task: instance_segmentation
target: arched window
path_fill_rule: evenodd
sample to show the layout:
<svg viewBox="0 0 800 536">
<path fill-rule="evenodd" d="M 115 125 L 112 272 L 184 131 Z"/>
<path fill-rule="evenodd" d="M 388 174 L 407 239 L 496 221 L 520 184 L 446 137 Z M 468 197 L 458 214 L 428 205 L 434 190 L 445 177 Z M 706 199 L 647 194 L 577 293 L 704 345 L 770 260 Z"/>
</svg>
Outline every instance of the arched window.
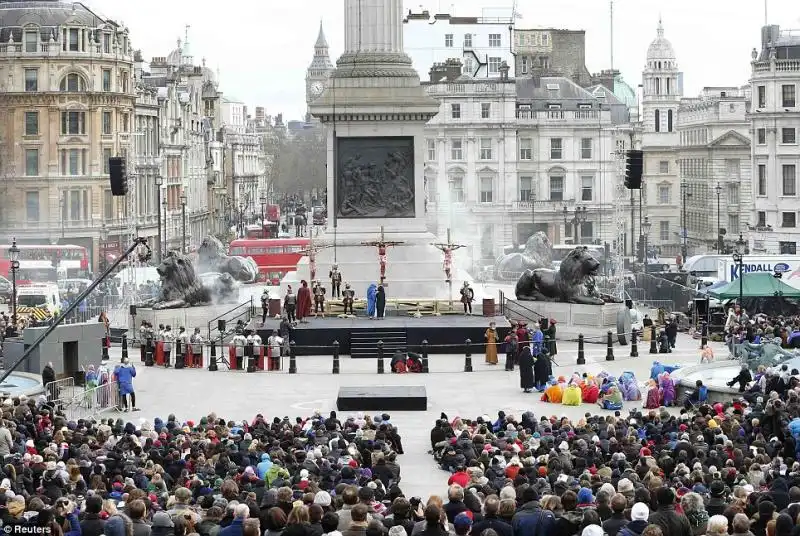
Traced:
<svg viewBox="0 0 800 536">
<path fill-rule="evenodd" d="M 660 132 L 660 110 L 656 109 L 654 114 L 655 124 L 655 132 Z"/>
<path fill-rule="evenodd" d="M 658 63 L 658 69 L 661 69 L 661 65 L 662 65 L 660 61 Z"/>
<path fill-rule="evenodd" d="M 669 95 L 671 94 L 671 80 L 670 78 L 666 78 L 665 80 L 666 84 L 666 94 Z"/>
<path fill-rule="evenodd" d="M 668 110 L 667 117 L 668 128 L 667 129 L 668 133 L 673 131 L 673 110 Z"/>
<path fill-rule="evenodd" d="M 660 82 L 661 82 L 660 78 L 655 78 L 655 91 L 656 95 L 660 95 L 661 91 L 661 86 Z"/>
<path fill-rule="evenodd" d="M 74 73 L 70 73 L 61 80 L 60 87 L 60 91 L 65 92 L 86 92 L 86 83 L 82 76 L 78 74 Z"/>
</svg>

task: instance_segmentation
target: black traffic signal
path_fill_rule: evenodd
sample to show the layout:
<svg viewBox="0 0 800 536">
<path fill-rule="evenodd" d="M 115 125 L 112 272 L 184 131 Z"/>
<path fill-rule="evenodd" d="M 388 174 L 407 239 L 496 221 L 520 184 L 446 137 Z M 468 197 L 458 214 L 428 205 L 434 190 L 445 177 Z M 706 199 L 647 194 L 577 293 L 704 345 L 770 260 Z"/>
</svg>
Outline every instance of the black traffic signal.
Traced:
<svg viewBox="0 0 800 536">
<path fill-rule="evenodd" d="M 121 157 L 111 157 L 109 160 L 109 171 L 111 191 L 113 196 L 125 196 L 128 191 L 126 163 L 125 159 Z"/>
<path fill-rule="evenodd" d="M 643 152 L 640 150 L 628 150 L 626 153 L 626 168 L 624 184 L 627 189 L 641 189 L 643 169 Z"/>
</svg>

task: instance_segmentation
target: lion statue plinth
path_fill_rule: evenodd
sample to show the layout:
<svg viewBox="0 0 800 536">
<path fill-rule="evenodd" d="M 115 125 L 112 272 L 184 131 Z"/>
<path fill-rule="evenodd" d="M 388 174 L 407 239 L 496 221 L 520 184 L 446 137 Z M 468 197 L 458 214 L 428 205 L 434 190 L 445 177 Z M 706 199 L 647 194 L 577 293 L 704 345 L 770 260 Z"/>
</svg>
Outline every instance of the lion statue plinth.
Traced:
<svg viewBox="0 0 800 536">
<path fill-rule="evenodd" d="M 228 274 L 236 281 L 244 283 L 250 283 L 255 282 L 258 276 L 258 267 L 250 258 L 238 256 L 228 256 L 223 245 L 217 238 L 209 236 L 204 239 L 197 251 L 198 257 L 198 269 L 199 273 L 216 272 Z"/>
<path fill-rule="evenodd" d="M 517 252 L 505 255 L 498 260 L 495 266 L 495 278 L 501 280 L 507 280 L 512 279 L 527 270 L 532 270 L 538 268 L 552 268 L 552 244 L 547 236 L 544 232 L 539 231 L 532 235 L 527 241 L 523 252 Z"/>
<path fill-rule="evenodd" d="M 552 269 L 540 268 L 526 270 L 518 280 L 515 291 L 518 300 L 522 300 L 569 303 L 591 305 L 601 305 L 614 299 L 606 299 L 597 292 L 594 286 L 594 279 L 600 268 L 600 262 L 591 255 L 587 248 L 579 246 L 572 250 L 562 261 L 557 271 Z"/>
<path fill-rule="evenodd" d="M 238 303 L 239 291 L 239 286 L 236 280 L 228 273 L 221 273 L 213 282 L 212 284 L 207 284 L 211 295 L 215 303 Z"/>
<path fill-rule="evenodd" d="M 170 251 L 164 258 L 157 269 L 161 282 L 161 289 L 158 297 L 145 303 L 144 306 L 157 310 L 188 307 L 192 306 L 205 305 L 211 302 L 211 292 L 200 281 L 190 260 L 184 256 Z"/>
</svg>

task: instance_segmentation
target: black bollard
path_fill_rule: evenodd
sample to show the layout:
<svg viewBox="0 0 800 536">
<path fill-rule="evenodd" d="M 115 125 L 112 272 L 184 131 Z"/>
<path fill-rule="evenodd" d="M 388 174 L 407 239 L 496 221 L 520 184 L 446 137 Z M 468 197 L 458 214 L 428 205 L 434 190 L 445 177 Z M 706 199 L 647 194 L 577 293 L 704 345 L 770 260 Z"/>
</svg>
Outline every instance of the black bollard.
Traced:
<svg viewBox="0 0 800 536">
<path fill-rule="evenodd" d="M 615 359 L 613 349 L 613 333 L 609 330 L 607 333 L 607 350 L 606 361 L 612 361 Z"/>
<path fill-rule="evenodd" d="M 333 341 L 333 361 L 332 374 L 340 374 L 340 343 L 337 341 Z"/>
<path fill-rule="evenodd" d="M 154 342 L 152 337 L 148 337 L 145 342 L 145 366 L 150 367 L 154 366 Z"/>
<path fill-rule="evenodd" d="M 208 371 L 218 371 L 217 358 L 217 349 L 215 341 L 212 339 L 210 342 L 210 351 Z"/>
<path fill-rule="evenodd" d="M 702 349 L 706 346 L 708 345 L 708 325 L 706 321 L 702 321 L 701 324 L 701 339 L 700 348 Z"/>
<path fill-rule="evenodd" d="M 656 328 L 654 324 L 652 327 L 651 325 L 651 335 L 650 348 L 649 353 L 652 354 L 658 354 L 658 349 L 656 333 Z"/>
<path fill-rule="evenodd" d="M 101 352 L 102 358 L 101 356 L 102 361 L 106 361 L 109 360 L 109 354 L 107 342 L 107 337 L 103 337 L 101 340 L 102 348 L 102 354 Z"/>
<path fill-rule="evenodd" d="M 465 339 L 465 357 L 464 372 L 473 372 L 471 345 L 472 341 L 469 339 Z"/>
<path fill-rule="evenodd" d="M 385 374 L 385 366 L 384 361 L 383 350 L 384 344 L 382 340 L 377 342 L 377 374 Z"/>
<path fill-rule="evenodd" d="M 297 374 L 296 355 L 296 345 L 295 341 L 290 341 L 290 355 L 289 370 L 289 374 Z"/>
<path fill-rule="evenodd" d="M 639 357 L 638 348 L 638 343 L 637 339 L 638 331 L 632 328 L 631 337 L 631 342 L 630 357 Z"/>
<path fill-rule="evenodd" d="M 585 356 L 584 344 L 585 344 L 584 340 L 584 336 L 582 333 L 578 335 L 578 346 L 577 365 L 583 365 L 586 363 Z"/>
<path fill-rule="evenodd" d="M 122 349 L 122 359 L 129 358 L 128 347 L 128 343 L 127 334 L 123 332 L 122 337 L 121 347 Z"/>
<path fill-rule="evenodd" d="M 428 347 L 429 345 L 427 339 L 422 341 L 422 345 L 421 349 L 422 353 L 422 373 L 429 373 Z"/>
<path fill-rule="evenodd" d="M 177 341 L 175 344 L 176 352 L 175 369 L 183 369 L 185 366 L 185 357 L 186 345 L 181 341 Z"/>
</svg>

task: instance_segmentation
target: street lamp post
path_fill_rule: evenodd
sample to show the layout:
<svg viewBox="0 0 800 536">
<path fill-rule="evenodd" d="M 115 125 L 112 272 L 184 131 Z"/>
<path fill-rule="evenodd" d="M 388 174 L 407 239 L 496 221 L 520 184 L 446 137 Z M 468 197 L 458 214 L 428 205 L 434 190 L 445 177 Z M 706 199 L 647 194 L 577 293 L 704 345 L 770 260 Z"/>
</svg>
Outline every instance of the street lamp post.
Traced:
<svg viewBox="0 0 800 536">
<path fill-rule="evenodd" d="M 162 249 L 163 245 L 162 240 L 162 222 L 160 206 L 161 206 L 161 187 L 163 183 L 163 179 L 161 175 L 155 177 L 156 193 L 156 198 L 157 220 L 158 229 L 157 248 L 157 263 L 161 261 L 163 257 Z"/>
<path fill-rule="evenodd" d="M 651 229 L 651 224 L 649 220 L 649 216 L 645 216 L 642 224 L 641 225 L 641 230 L 643 238 L 643 257 L 644 267 L 645 273 L 647 273 L 648 259 L 648 241 L 649 233 Z"/>
<path fill-rule="evenodd" d="M 13 238 L 11 247 L 9 249 L 9 253 L 11 264 L 12 288 L 12 323 L 14 332 L 16 332 L 17 326 L 17 289 L 16 285 L 17 279 L 17 272 L 19 268 L 19 256 L 20 250 L 17 245 L 16 238 Z"/>
<path fill-rule="evenodd" d="M 573 229 L 574 245 L 578 246 L 580 242 L 579 233 L 579 226 L 587 221 L 587 208 L 584 206 L 576 206 L 573 217 L 570 217 L 569 209 L 565 205 L 563 208 L 563 214 L 565 226 L 571 225 Z"/>
<path fill-rule="evenodd" d="M 717 248 L 718 254 L 722 254 L 723 246 L 723 238 L 721 226 L 721 216 L 720 203 L 722 188 L 720 184 L 715 185 L 715 189 L 717 200 Z"/>
<path fill-rule="evenodd" d="M 245 206 L 244 202 L 239 204 L 238 223 L 238 228 L 239 230 L 238 235 L 241 239 L 245 237 L 245 229 L 244 216 Z"/>
<path fill-rule="evenodd" d="M 181 194 L 180 199 L 181 206 L 182 226 L 182 253 L 185 255 L 187 252 L 186 241 L 187 243 L 186 224 L 186 203 L 187 199 L 185 194 Z"/>
<path fill-rule="evenodd" d="M 266 196 L 262 194 L 260 197 L 261 211 L 261 236 L 266 238 L 264 230 L 265 226 L 265 212 L 266 208 L 267 200 Z"/>
<path fill-rule="evenodd" d="M 682 236 L 681 255 L 684 263 L 686 262 L 688 251 L 687 207 L 687 199 L 692 197 L 692 194 L 688 190 L 688 183 L 682 183 L 681 186 L 683 211 L 682 212 L 683 219 L 682 230 Z"/>
<path fill-rule="evenodd" d="M 745 249 L 745 242 L 742 233 L 740 233 L 739 238 L 736 242 L 736 249 L 733 255 L 733 260 L 738 266 L 739 279 L 740 283 L 739 288 L 739 306 L 742 307 L 743 295 L 743 278 L 744 274 L 743 267 L 743 260 Z"/>
<path fill-rule="evenodd" d="M 164 215 L 164 234 L 163 232 L 164 240 L 164 253 L 165 257 L 169 251 L 168 232 L 168 199 L 162 199 L 162 204 Z"/>
</svg>

